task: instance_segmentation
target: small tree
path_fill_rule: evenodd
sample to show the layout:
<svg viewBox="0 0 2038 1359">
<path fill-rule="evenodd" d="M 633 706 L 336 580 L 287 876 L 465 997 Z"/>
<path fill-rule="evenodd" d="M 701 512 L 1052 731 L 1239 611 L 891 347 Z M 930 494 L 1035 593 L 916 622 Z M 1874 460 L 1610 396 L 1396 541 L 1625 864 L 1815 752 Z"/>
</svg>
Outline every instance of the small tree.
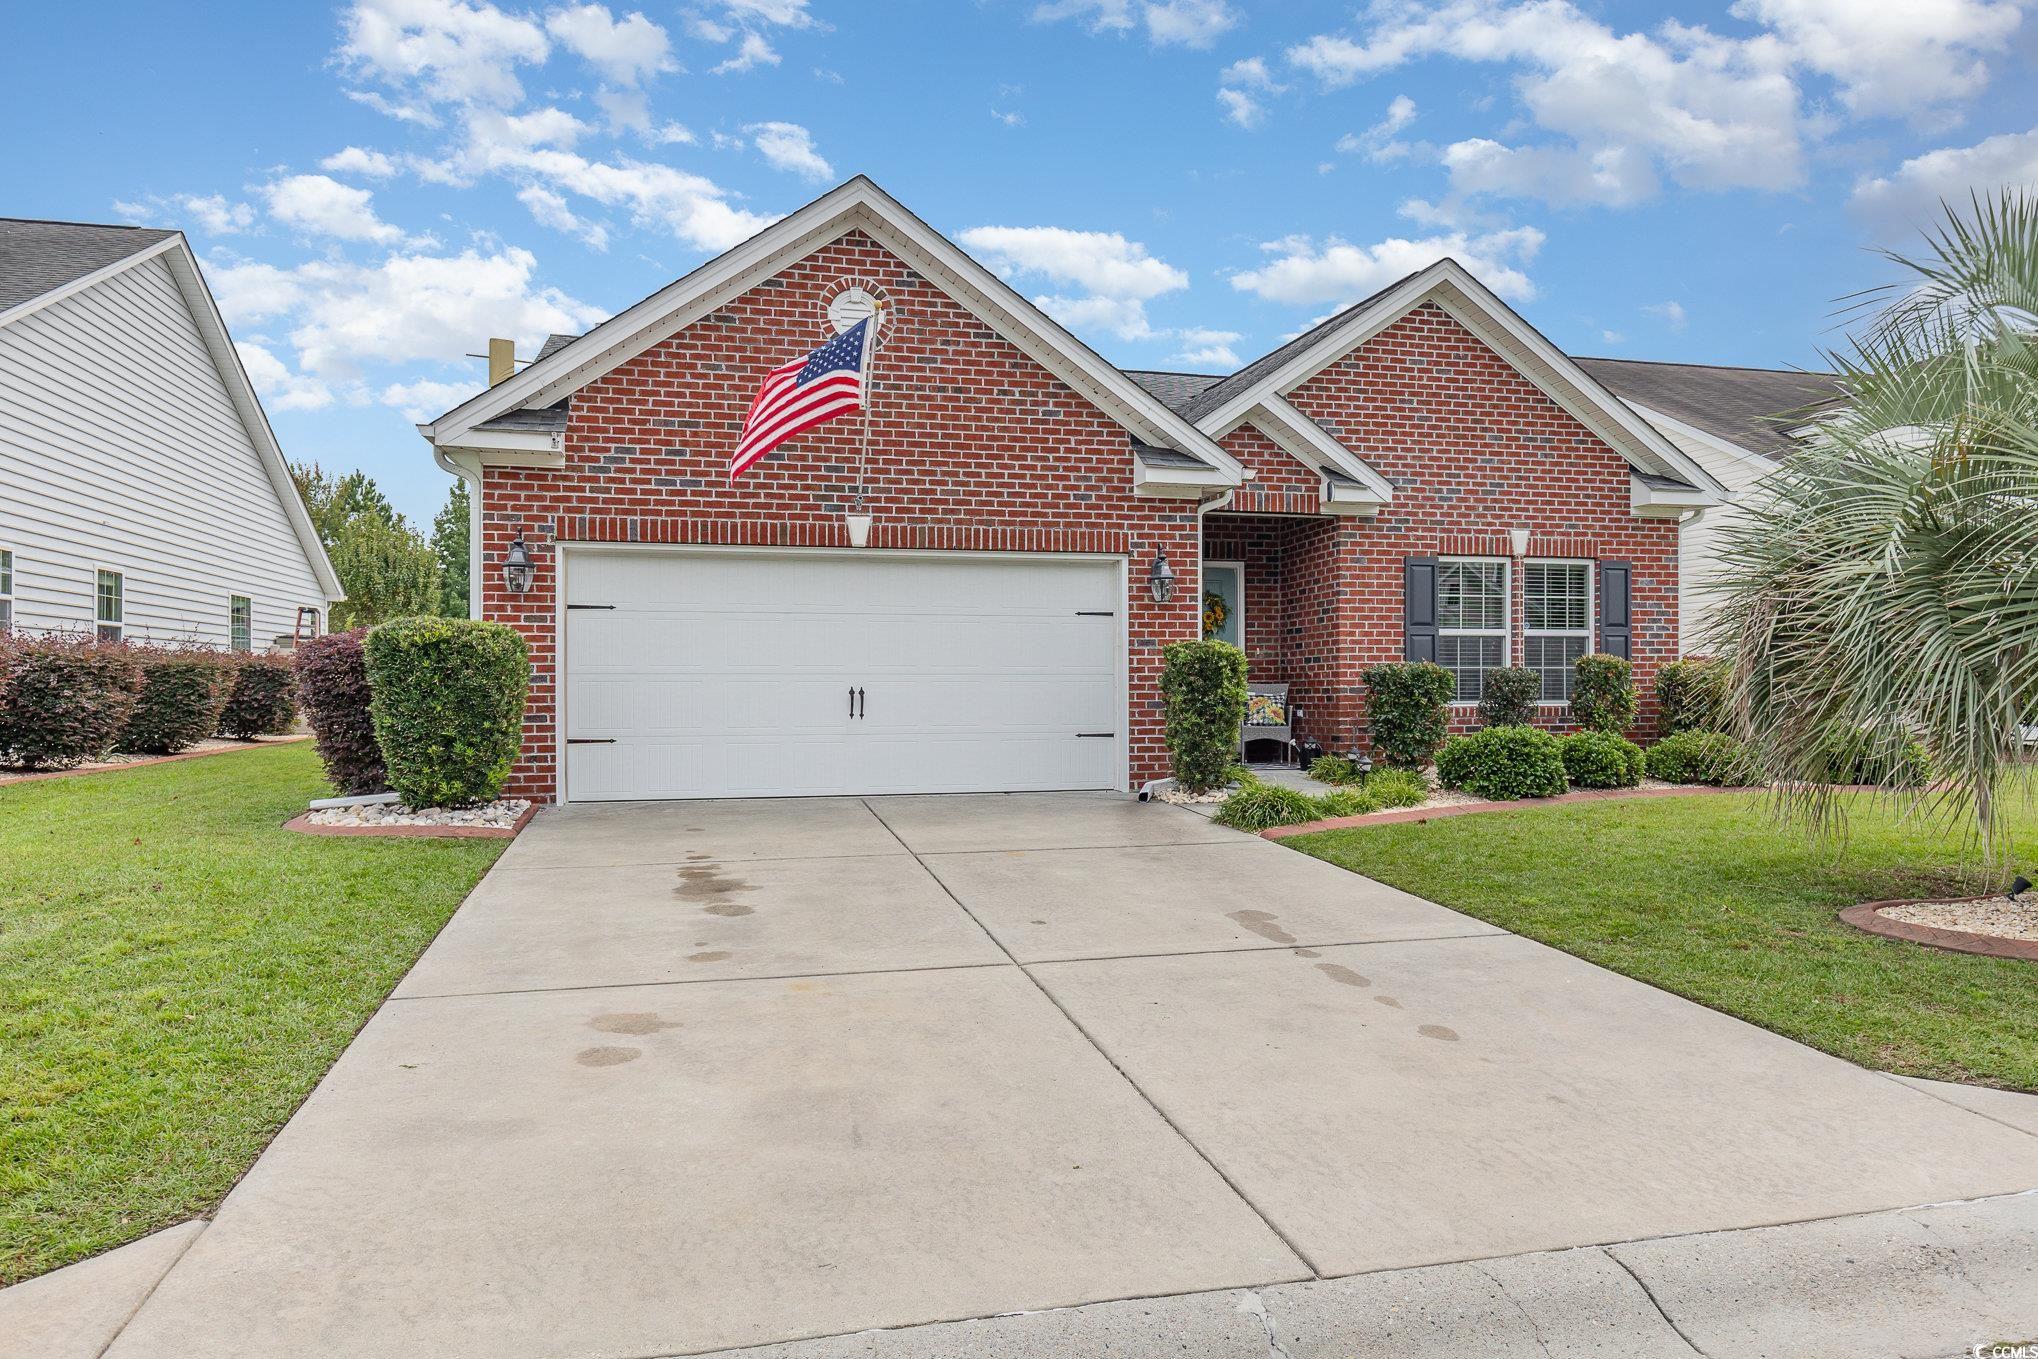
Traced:
<svg viewBox="0 0 2038 1359">
<path fill-rule="evenodd" d="M 431 545 L 440 573 L 440 596 L 438 612 L 449 619 L 469 617 L 470 565 L 470 495 L 466 480 L 455 480 L 446 503 L 434 518 Z"/>
<path fill-rule="evenodd" d="M 1574 684 L 1570 710 L 1573 721 L 1582 728 L 1618 734 L 1625 732 L 1634 722 L 1638 704 L 1633 684 L 1631 663 L 1627 659 L 1595 652 L 1579 658 L 1574 667 Z"/>
<path fill-rule="evenodd" d="M 411 807 L 472 805 L 498 796 L 521 746 L 529 672 L 527 649 L 522 635 L 501 623 L 414 616 L 372 628 L 363 645 L 376 738 L 388 767 L 390 784 Z"/>
<path fill-rule="evenodd" d="M 1183 787 L 1194 793 L 1221 786 L 1236 755 L 1247 706 L 1247 658 L 1240 648 L 1215 640 L 1174 643 L 1165 648 L 1160 685 L 1165 705 L 1166 735 L 1174 776 Z"/>
<path fill-rule="evenodd" d="M 403 522 L 385 523 L 372 516 L 361 516 L 346 524 L 330 547 L 329 556 L 348 598 L 332 607 L 334 626 L 344 629 L 368 626 L 394 618 L 436 613 L 440 603 L 440 570 L 431 548 Z"/>
<path fill-rule="evenodd" d="M 1485 726 L 1530 726 L 1541 694 L 1542 672 L 1528 667 L 1502 667 L 1485 671 L 1482 678 L 1482 690 L 1477 712 Z"/>
<path fill-rule="evenodd" d="M 1429 763 L 1448 734 L 1448 706 L 1455 692 L 1455 680 L 1450 671 L 1432 662 L 1399 662 L 1373 666 L 1362 673 L 1367 692 L 1366 705 L 1372 745 L 1389 765 L 1419 770 Z"/>
</svg>

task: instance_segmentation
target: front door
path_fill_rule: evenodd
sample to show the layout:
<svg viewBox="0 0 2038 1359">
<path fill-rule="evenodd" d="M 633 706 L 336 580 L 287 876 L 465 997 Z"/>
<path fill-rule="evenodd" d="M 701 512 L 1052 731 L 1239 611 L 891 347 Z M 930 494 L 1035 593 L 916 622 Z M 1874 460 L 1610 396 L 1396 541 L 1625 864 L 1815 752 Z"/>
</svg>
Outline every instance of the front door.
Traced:
<svg viewBox="0 0 2038 1359">
<path fill-rule="evenodd" d="M 1206 560 L 1203 564 L 1203 604 L 1204 636 L 1206 640 L 1220 640 L 1244 649 L 1244 625 L 1243 563 Z"/>
</svg>

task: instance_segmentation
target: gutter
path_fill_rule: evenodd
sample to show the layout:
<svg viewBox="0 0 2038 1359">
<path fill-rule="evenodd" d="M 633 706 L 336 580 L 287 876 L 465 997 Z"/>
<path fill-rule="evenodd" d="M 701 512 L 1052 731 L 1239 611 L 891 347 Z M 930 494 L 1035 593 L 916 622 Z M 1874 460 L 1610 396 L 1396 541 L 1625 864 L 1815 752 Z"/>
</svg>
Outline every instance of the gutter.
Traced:
<svg viewBox="0 0 2038 1359">
<path fill-rule="evenodd" d="M 468 566 L 469 570 L 468 606 L 470 618 L 482 618 L 483 554 L 482 476 L 478 465 L 471 466 L 443 450 L 433 441 L 430 425 L 418 425 L 419 433 L 431 443 L 434 461 L 443 470 L 468 483 L 470 489 Z"/>
</svg>

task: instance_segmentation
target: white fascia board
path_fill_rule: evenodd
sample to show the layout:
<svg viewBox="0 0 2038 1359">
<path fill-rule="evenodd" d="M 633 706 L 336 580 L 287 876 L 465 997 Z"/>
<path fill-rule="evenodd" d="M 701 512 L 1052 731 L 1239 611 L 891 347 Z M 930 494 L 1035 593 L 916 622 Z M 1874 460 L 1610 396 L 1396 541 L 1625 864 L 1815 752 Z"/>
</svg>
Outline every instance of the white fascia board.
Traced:
<svg viewBox="0 0 2038 1359">
<path fill-rule="evenodd" d="M 498 465 L 563 467 L 565 463 L 563 435 L 533 431 L 503 431 L 477 430 L 458 440 L 438 442 L 434 447 L 443 453 L 471 455 L 479 464 Z"/>
<path fill-rule="evenodd" d="M 347 597 L 322 544 L 252 382 L 247 375 L 199 264 L 180 232 L 167 243 L 175 246 L 164 258 L 183 295 L 224 386 L 254 446 L 317 581 L 329 605 Z"/>
<path fill-rule="evenodd" d="M 1214 467 L 1206 469 L 1180 468 L 1153 468 L 1140 461 L 1134 455 L 1134 491 L 1137 495 L 1170 498 L 1197 498 L 1215 491 L 1226 491 L 1241 485 L 1242 481 L 1228 477 L 1222 470 Z"/>
<path fill-rule="evenodd" d="M 1252 423 L 1285 451 L 1316 471 L 1332 468 L 1360 482 L 1360 488 L 1344 488 L 1340 498 L 1348 502 L 1363 499 L 1380 504 L 1391 502 L 1394 490 L 1390 482 L 1283 397 L 1270 393 L 1257 404 Z"/>
<path fill-rule="evenodd" d="M 1707 490 L 1695 488 L 1684 489 L 1654 488 L 1647 485 L 1640 475 L 1631 475 L 1631 512 L 1638 518 L 1680 518 L 1692 511 L 1716 507 L 1724 503 L 1721 497 Z"/>
<path fill-rule="evenodd" d="M 1150 442 L 1175 446 L 1210 463 L 1240 485 L 1244 471 L 1222 448 L 1069 333 L 1013 289 L 903 207 L 865 177 L 859 175 L 748 240 L 422 428 L 433 443 L 459 443 L 476 425 L 512 410 L 555 403 L 854 227 L 862 230 L 905 259 L 960 304 L 1131 430 Z"/>
</svg>

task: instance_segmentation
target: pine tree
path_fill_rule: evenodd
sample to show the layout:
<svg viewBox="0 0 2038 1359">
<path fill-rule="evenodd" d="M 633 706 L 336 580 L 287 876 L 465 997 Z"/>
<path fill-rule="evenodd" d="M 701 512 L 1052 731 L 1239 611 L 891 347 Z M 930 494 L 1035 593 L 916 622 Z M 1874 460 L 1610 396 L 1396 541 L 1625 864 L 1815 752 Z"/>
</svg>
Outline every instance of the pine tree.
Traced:
<svg viewBox="0 0 2038 1359">
<path fill-rule="evenodd" d="M 434 518 L 431 545 L 439 566 L 441 582 L 439 612 L 447 617 L 462 618 L 469 616 L 470 495 L 466 481 L 455 479 L 446 503 Z"/>
</svg>

